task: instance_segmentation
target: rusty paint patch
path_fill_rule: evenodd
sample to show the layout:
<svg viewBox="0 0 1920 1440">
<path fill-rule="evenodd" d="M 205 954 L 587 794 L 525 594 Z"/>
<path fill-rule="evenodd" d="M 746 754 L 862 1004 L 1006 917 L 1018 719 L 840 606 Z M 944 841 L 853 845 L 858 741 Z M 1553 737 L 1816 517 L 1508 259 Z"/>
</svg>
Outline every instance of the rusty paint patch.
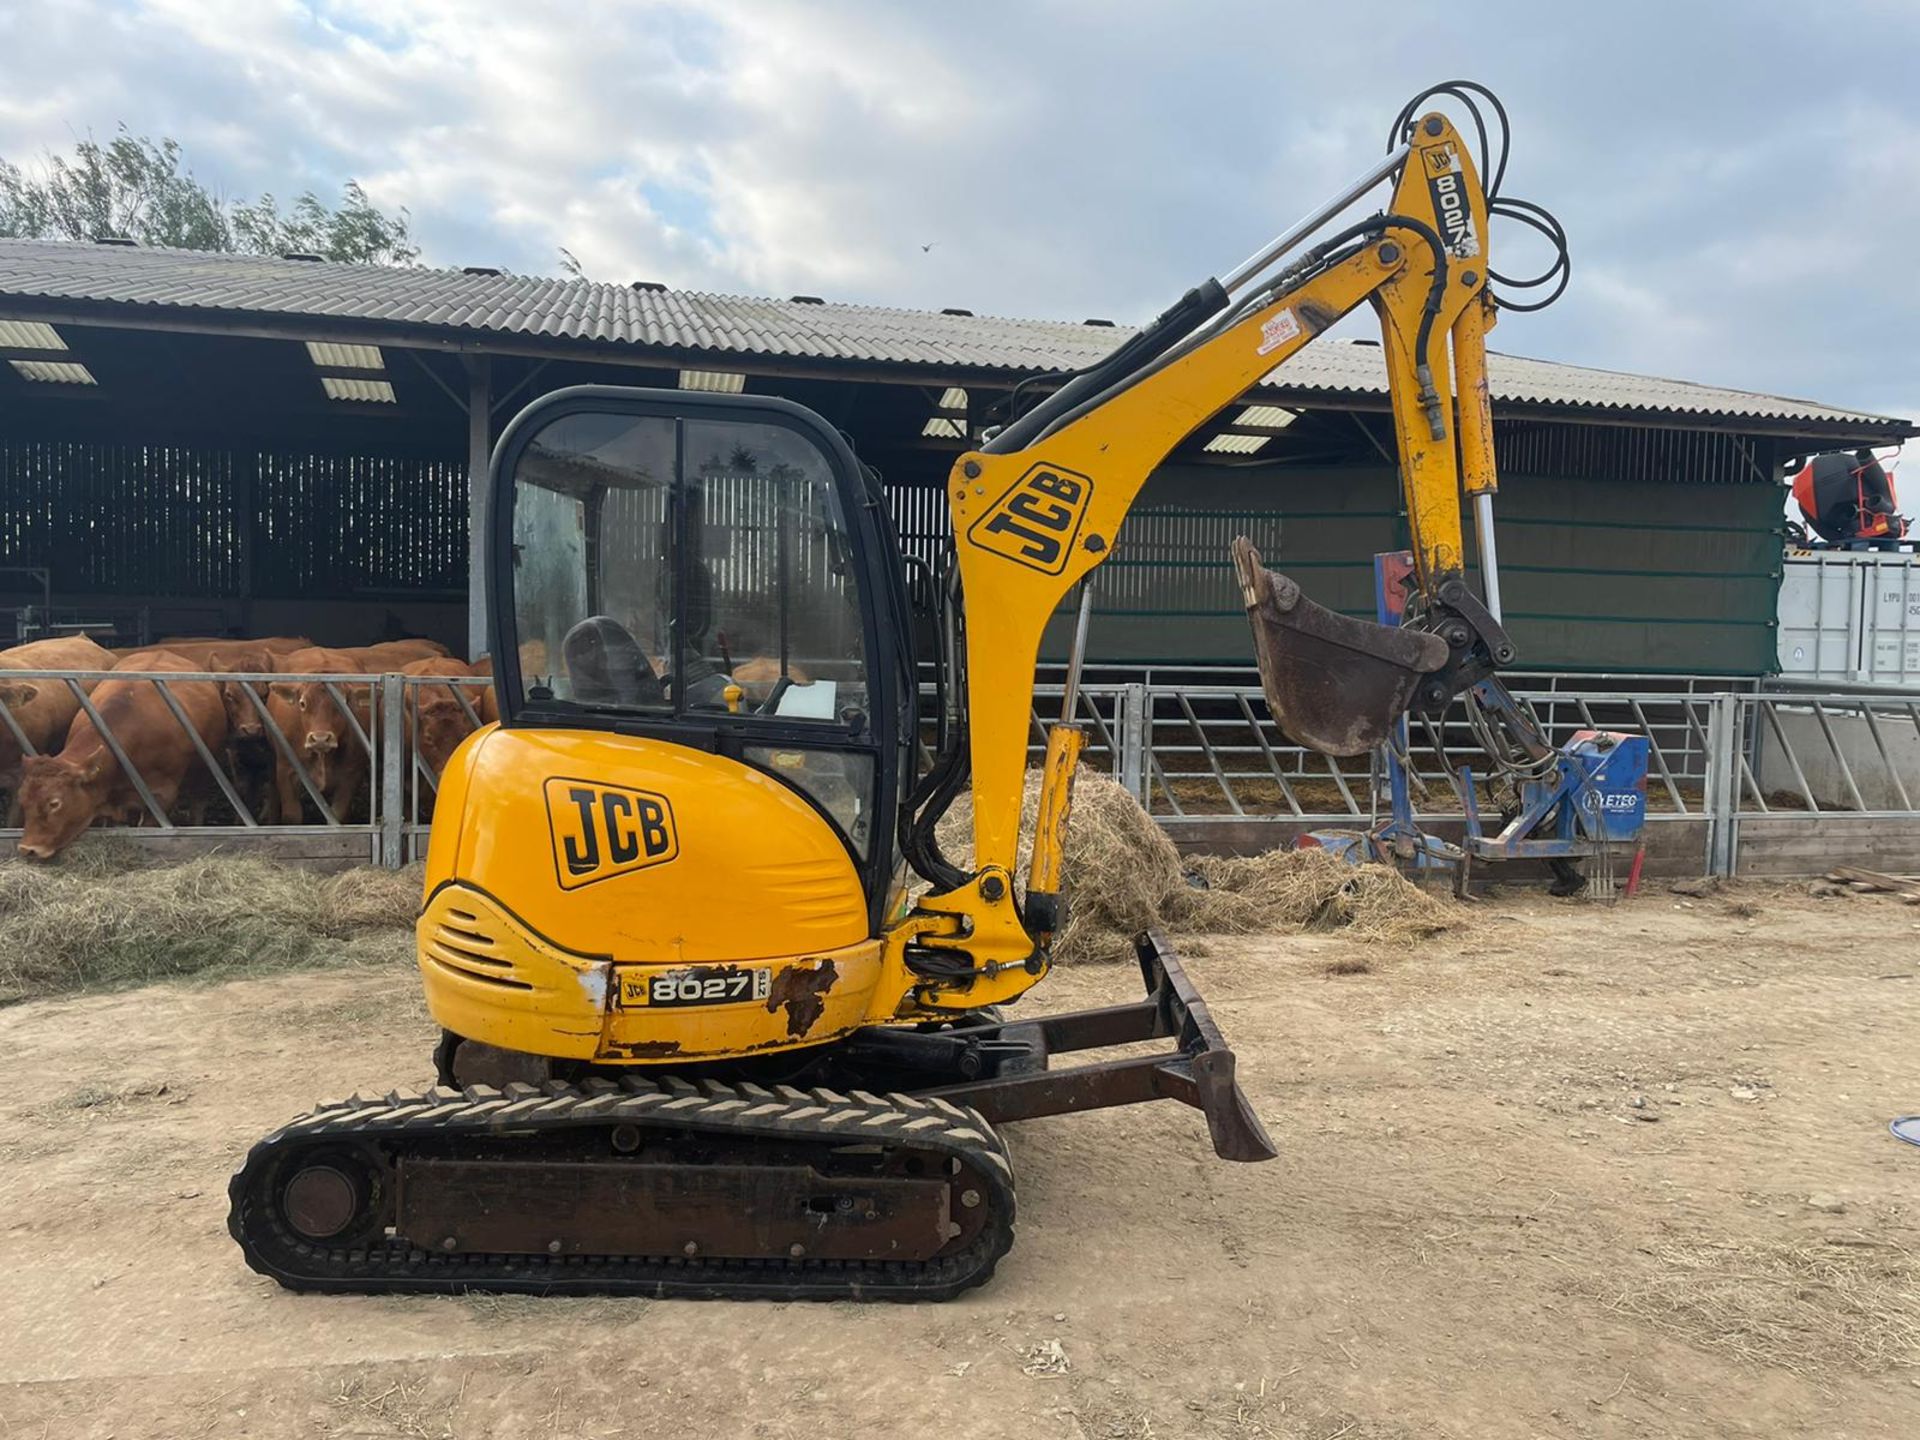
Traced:
<svg viewBox="0 0 1920 1440">
<path fill-rule="evenodd" d="M 828 958 L 815 967 L 800 964 L 787 967 L 774 977 L 766 1003 L 768 1014 L 785 1008 L 788 1037 L 799 1037 L 812 1028 L 823 1014 L 826 994 L 839 978 L 835 962 Z"/>
<path fill-rule="evenodd" d="M 628 1043 L 606 1042 L 601 1046 L 601 1055 L 632 1060 L 661 1059 L 677 1055 L 682 1048 L 681 1042 L 668 1040 L 655 1040 Z"/>
</svg>

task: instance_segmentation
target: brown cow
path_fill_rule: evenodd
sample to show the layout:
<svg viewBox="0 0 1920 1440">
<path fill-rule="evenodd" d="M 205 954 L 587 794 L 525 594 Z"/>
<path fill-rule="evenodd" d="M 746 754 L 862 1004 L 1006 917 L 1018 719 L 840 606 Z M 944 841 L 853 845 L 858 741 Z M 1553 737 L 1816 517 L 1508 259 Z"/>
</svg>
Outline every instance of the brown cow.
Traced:
<svg viewBox="0 0 1920 1440">
<path fill-rule="evenodd" d="M 366 785 L 370 757 L 345 712 L 323 682 L 276 682 L 269 687 L 268 705 L 273 721 L 301 757 L 306 773 L 325 795 L 329 809 L 342 821 Z M 415 639 L 351 648 L 311 647 L 277 655 L 276 670 L 285 674 L 367 675 L 394 672 L 414 661 L 444 656 L 447 648 L 433 640 Z M 274 784 L 261 817 L 269 823 L 299 823 L 303 815 L 303 786 L 285 756 L 274 746 Z M 334 682 L 364 732 L 371 724 L 372 703 L 369 685 Z M 234 702 L 246 704 L 244 695 L 233 695 Z"/>
<path fill-rule="evenodd" d="M 172 636 L 163 638 L 144 648 L 177 650 L 181 646 L 242 643 L 262 646 L 277 654 L 310 647 L 315 643 L 306 636 L 285 636 L 237 639 L 231 636 Z"/>
<path fill-rule="evenodd" d="M 408 686 L 408 733 L 422 760 L 436 779 L 442 774 L 454 750 L 476 727 L 461 699 L 478 714 L 484 690 L 480 687 Z M 467 676 L 474 673 L 466 663 L 449 657 L 411 662 L 401 672 L 411 676 Z"/>
<path fill-rule="evenodd" d="M 304 637 L 268 637 L 256 639 L 238 639 L 219 637 L 176 637 L 149 645 L 114 652 L 123 658 L 164 651 L 192 662 L 198 669 L 232 671 L 271 670 L 276 667 L 271 663 L 260 665 L 252 662 L 264 654 L 270 662 L 273 657 L 312 646 L 312 641 Z"/>
<path fill-rule="evenodd" d="M 336 817 L 342 821 L 367 780 L 369 758 L 350 721 L 357 720 L 363 732 L 371 723 L 371 688 L 361 677 L 367 673 L 356 660 L 354 652 L 315 646 L 279 656 L 280 673 L 334 675 L 344 678 L 331 683 L 351 709 L 351 719 L 324 681 L 275 681 L 268 687 L 268 709 L 274 725 L 301 759 L 304 769 Z M 302 819 L 304 790 L 296 773 L 276 744 L 274 748 L 274 786 L 267 802 L 267 823 L 298 824 Z"/>
<path fill-rule="evenodd" d="M 435 641 L 423 639 L 407 639 L 342 650 L 338 653 L 352 658 L 363 673 L 389 673 L 399 670 L 414 661 L 446 657 L 449 653 L 447 647 Z M 290 665 L 281 665 L 282 670 L 292 670 Z"/>
<path fill-rule="evenodd" d="M 228 773 L 243 802 L 256 819 L 264 819 L 273 806 L 276 749 L 266 728 L 266 720 L 248 692 L 265 704 L 269 682 L 232 680 L 220 683 L 228 724 L 226 759 Z M 265 647 L 272 642 L 233 642 L 201 661 L 207 670 L 270 674 L 277 671 L 279 655 Z"/>
<path fill-rule="evenodd" d="M 0 669 L 97 669 L 103 657 L 112 658 L 112 652 L 102 647 L 86 635 L 74 635 L 34 641 L 0 650 Z"/>
<path fill-rule="evenodd" d="M 61 681 L 13 679 L 3 673 L 8 670 L 62 670 L 106 672 L 117 664 L 113 654 L 83 635 L 29 642 L 0 652 L 0 701 L 37 755 L 58 751 L 80 706 L 71 686 Z M 0 791 L 8 795 L 7 824 L 18 824 L 18 795 L 23 750 L 11 727 L 0 722 Z M 90 693 L 94 684 L 83 682 L 82 688 Z"/>
<path fill-rule="evenodd" d="M 491 684 L 477 693 L 476 708 L 482 726 L 499 723 L 499 711 L 497 685 Z M 476 676 L 493 677 L 493 663 L 490 655 L 483 655 L 468 667 L 469 673 Z"/>
<path fill-rule="evenodd" d="M 23 857 L 50 860 L 100 817 L 145 822 L 151 819 L 134 786 L 88 716 L 82 714 L 75 721 L 59 755 L 26 758 L 21 796 L 26 830 L 17 848 Z M 142 674 L 192 671 L 196 666 L 166 653 L 131 657 L 98 684 L 91 697 L 107 728 L 146 783 L 163 812 L 170 811 L 185 793 L 191 805 L 203 806 L 213 783 L 188 733 L 152 684 L 132 677 Z M 217 684 L 182 680 L 169 688 L 210 753 L 219 754 L 226 740 L 226 714 Z"/>
</svg>

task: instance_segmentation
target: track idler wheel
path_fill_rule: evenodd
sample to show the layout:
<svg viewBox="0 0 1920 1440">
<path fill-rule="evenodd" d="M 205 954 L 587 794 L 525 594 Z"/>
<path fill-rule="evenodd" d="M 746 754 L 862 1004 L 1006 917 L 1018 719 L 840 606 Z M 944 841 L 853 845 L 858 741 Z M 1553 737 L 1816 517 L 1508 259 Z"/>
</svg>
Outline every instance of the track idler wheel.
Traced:
<svg viewBox="0 0 1920 1440">
<path fill-rule="evenodd" d="M 1231 550 L 1236 576 L 1253 630 L 1256 656 L 1268 705 L 1278 726 L 1295 742 L 1331 756 L 1360 756 L 1389 740 L 1394 723 L 1411 707 L 1423 679 L 1446 667 L 1450 648 L 1440 636 L 1411 629 L 1384 626 L 1338 614 L 1308 599 L 1294 580 L 1264 568 L 1260 554 L 1246 536 L 1234 539 Z"/>
<path fill-rule="evenodd" d="M 353 1145 L 318 1147 L 297 1162 L 279 1167 L 273 1179 L 278 1215 L 287 1232 L 299 1243 L 337 1247 L 362 1243 L 384 1233 L 390 1190 L 388 1167 L 375 1155 Z"/>
</svg>

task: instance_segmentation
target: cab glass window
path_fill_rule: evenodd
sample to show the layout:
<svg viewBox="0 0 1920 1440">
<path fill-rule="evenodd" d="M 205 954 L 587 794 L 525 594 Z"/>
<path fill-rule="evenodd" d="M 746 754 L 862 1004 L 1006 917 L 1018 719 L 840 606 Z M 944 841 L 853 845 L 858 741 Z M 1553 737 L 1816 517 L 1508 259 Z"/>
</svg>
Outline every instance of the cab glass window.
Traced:
<svg viewBox="0 0 1920 1440">
<path fill-rule="evenodd" d="M 587 413 L 562 416 L 543 428 L 522 453 L 514 469 L 512 578 L 523 704 L 556 702 L 644 714 L 721 713 L 864 728 L 868 706 L 861 604 L 846 527 L 828 460 L 808 437 L 780 425 Z"/>
<path fill-rule="evenodd" d="M 861 607 L 845 522 L 826 458 L 806 436 L 778 425 L 693 421 L 685 424 L 686 522 L 687 547 L 685 625 L 690 703 L 705 685 L 737 686 L 741 711 L 791 720 L 863 724 L 867 707 Z"/>
<path fill-rule="evenodd" d="M 675 425 L 671 419 L 586 413 L 563 416 L 544 428 L 519 457 L 515 471 L 512 566 L 522 698 L 657 712 L 672 710 L 666 683 L 675 586 L 672 511 L 676 457 Z"/>
</svg>

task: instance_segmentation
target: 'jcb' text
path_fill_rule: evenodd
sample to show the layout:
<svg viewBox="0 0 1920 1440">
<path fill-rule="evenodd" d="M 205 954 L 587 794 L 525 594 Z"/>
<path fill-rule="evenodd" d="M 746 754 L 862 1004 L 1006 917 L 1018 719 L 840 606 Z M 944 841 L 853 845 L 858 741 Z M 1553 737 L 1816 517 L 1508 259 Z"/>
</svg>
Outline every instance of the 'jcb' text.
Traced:
<svg viewBox="0 0 1920 1440">
<path fill-rule="evenodd" d="M 1034 466 L 968 529 L 971 543 L 1025 566 L 1052 574 L 1061 573 L 1081 525 L 1092 490 L 1092 481 L 1084 475 L 1044 465 Z"/>
<path fill-rule="evenodd" d="M 545 782 L 545 793 L 558 882 L 563 889 L 571 889 L 674 859 L 679 849 L 671 805 L 663 795 L 555 776 Z"/>
</svg>

